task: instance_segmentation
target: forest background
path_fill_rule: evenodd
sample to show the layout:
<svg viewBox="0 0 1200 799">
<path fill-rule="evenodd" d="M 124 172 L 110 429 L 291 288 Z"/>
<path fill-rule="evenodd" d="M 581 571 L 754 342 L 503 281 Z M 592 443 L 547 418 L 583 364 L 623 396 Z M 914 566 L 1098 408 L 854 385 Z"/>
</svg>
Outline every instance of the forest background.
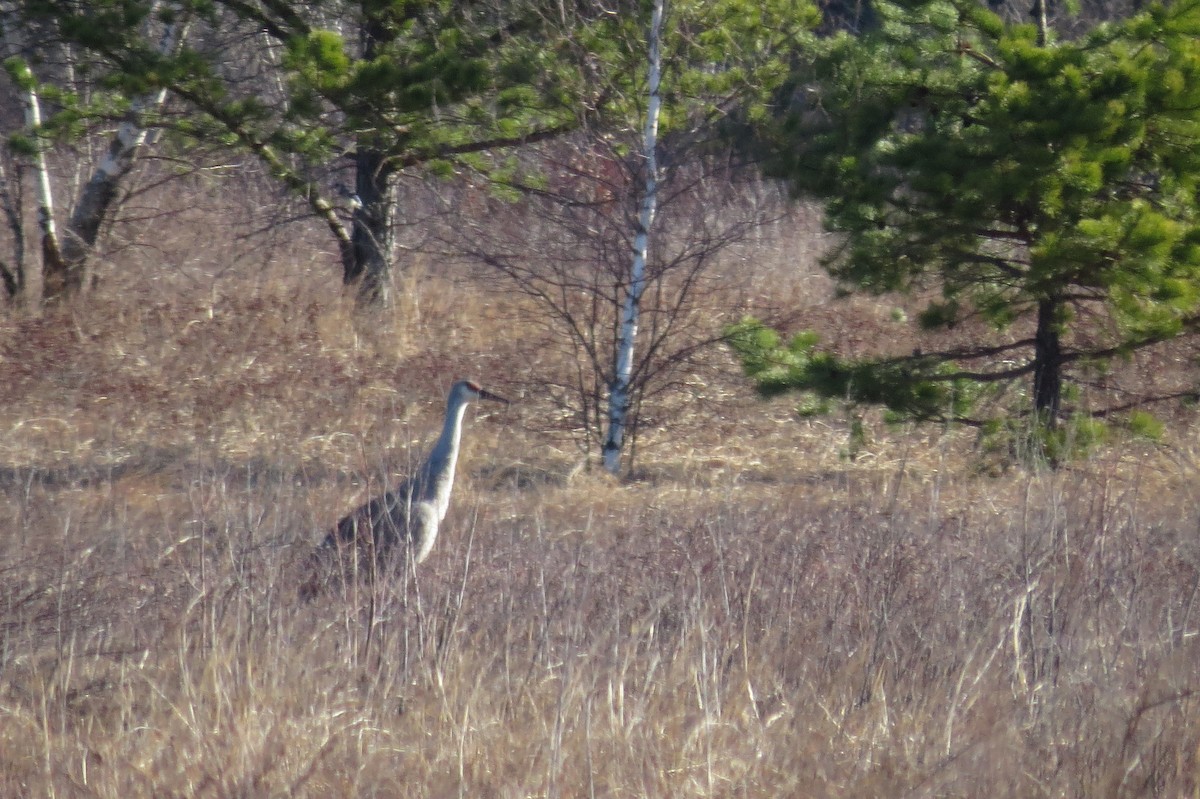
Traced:
<svg viewBox="0 0 1200 799">
<path fill-rule="evenodd" d="M 1185 277 L 1167 299 L 1179 331 L 1083 377 L 1065 399 L 1074 415 L 1126 404 L 1103 429 L 1062 422 L 1053 452 L 1034 427 L 924 418 L 805 378 L 810 400 L 759 400 L 727 343 L 749 313 L 848 364 L 994 340 L 995 328 L 975 318 L 947 330 L 921 330 L 929 292 L 851 291 L 829 262 L 849 233 L 825 230 L 826 208 L 770 155 L 779 121 L 825 128 L 829 90 L 811 81 L 801 46 L 890 29 L 887 5 L 680 3 L 666 6 L 657 198 L 640 309 L 629 436 L 618 480 L 598 467 L 647 181 L 644 153 L 651 4 L 294 3 L 41 3 L 4 3 L 3 279 L 8 296 L 0 321 L 0 793 L 57 796 L 834 795 L 1189 796 L 1199 786 L 1195 602 L 1200 584 L 1194 408 L 1196 354 Z M 455 501 L 436 551 L 412 580 L 299 604 L 295 565 L 340 514 L 405 474 L 433 438 L 450 381 L 468 375 L 514 400 L 511 410 L 471 412 Z M 1076 43 L 1139 8 L 1038 6 L 1053 42 Z M 993 6 L 1005 34 L 1039 29 L 1028 7 Z M 992 398 L 1014 420 L 1034 392 L 1018 383 Z"/>
</svg>

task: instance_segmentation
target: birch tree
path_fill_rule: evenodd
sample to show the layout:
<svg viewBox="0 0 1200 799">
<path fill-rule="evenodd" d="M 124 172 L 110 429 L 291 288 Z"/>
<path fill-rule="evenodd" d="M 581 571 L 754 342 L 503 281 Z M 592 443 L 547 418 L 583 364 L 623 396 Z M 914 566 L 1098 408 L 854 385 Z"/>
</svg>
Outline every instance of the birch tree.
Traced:
<svg viewBox="0 0 1200 799">
<path fill-rule="evenodd" d="M 5 62 L 10 75 L 24 95 L 24 117 L 28 134 L 17 139 L 33 162 L 37 202 L 36 215 L 41 245 L 44 285 L 51 291 L 57 291 L 66 284 L 66 267 L 63 261 L 55 218 L 53 189 L 47 163 L 44 145 L 39 139 L 43 118 L 37 80 L 26 62 L 18 57 Z"/>
<path fill-rule="evenodd" d="M 77 293 L 85 283 L 85 266 L 102 224 L 111 219 L 124 183 L 149 132 L 144 123 L 162 104 L 167 94 L 161 87 L 126 100 L 119 92 L 109 92 L 101 85 L 75 84 L 74 47 L 69 37 L 58 35 L 57 19 L 44 17 L 33 6 L 6 6 L 3 16 L 6 43 L 10 56 L 6 62 L 7 72 L 25 96 L 26 131 L 11 138 L 9 143 L 32 160 L 37 198 L 37 219 L 42 253 L 43 299 L 50 301 Z M 86 126 L 106 128 L 117 116 L 119 120 L 89 178 L 78 191 L 65 225 L 60 230 L 56 217 L 55 187 L 47 159 L 47 151 L 62 141 L 88 135 L 80 130 Z M 165 59 L 179 42 L 183 26 L 178 16 L 153 3 L 138 23 L 144 32 L 161 28 L 155 55 Z M 19 212 L 7 187 L 0 197 L 21 249 Z M 114 29 L 97 21 L 91 36 L 118 35 Z M 23 281 L 23 269 L 19 269 L 20 281 L 14 275 L 4 279 L 12 294 Z M 48 52 L 61 52 L 66 57 L 54 67 L 46 65 Z M 48 115 L 42 113 L 42 94 L 51 95 L 53 111 Z M 31 65 L 37 60 L 44 71 L 54 73 L 39 80 Z M 140 79 L 131 69 L 125 78 Z"/>
<path fill-rule="evenodd" d="M 139 153 L 146 144 L 151 133 L 146 120 L 164 105 L 167 95 L 166 87 L 160 87 L 133 98 L 101 156 L 90 178 L 81 189 L 67 223 L 61 249 L 61 269 L 53 283 L 46 283 L 43 297 L 48 300 L 78 292 L 84 286 L 86 261 L 95 244 L 102 224 L 109 218 L 120 193 L 123 182 L 132 170 Z M 186 17 L 176 14 L 168 14 L 163 22 L 156 51 L 160 57 L 169 58 L 184 37 L 187 28 Z M 154 3 L 149 19 L 153 22 L 159 5 Z"/>
<path fill-rule="evenodd" d="M 510 175 L 489 174 L 492 182 L 449 195 L 447 207 L 474 211 L 456 214 L 447 239 L 449 257 L 465 255 L 490 267 L 500 278 L 496 287 L 532 301 L 544 336 L 539 348 L 546 358 L 529 377 L 531 390 L 552 405 L 543 416 L 552 430 L 570 435 L 586 456 L 625 471 L 633 468 L 641 430 L 672 430 L 674 407 L 703 393 L 700 375 L 715 366 L 709 354 L 719 341 L 737 276 L 723 270 L 739 244 L 762 232 L 782 211 L 777 185 L 762 182 L 756 169 L 740 161 L 718 134 L 769 113 L 794 42 L 817 21 L 815 9 L 803 0 L 750 3 L 673 0 L 664 10 L 659 33 L 657 130 L 651 129 L 653 162 L 648 172 L 646 153 L 650 76 L 649 39 L 654 3 L 631 3 L 627 12 L 606 17 L 607 28 L 576 44 L 589 53 L 590 81 L 599 95 L 621 98 L 608 113 L 569 137 L 525 149 Z"/>
<path fill-rule="evenodd" d="M 573 15 L 557 2 L 496 3 L 485 0 L 457 4 L 432 0 L 404 3 L 359 0 L 322 4 L 284 0 L 217 0 L 188 6 L 202 30 L 175 53 L 164 53 L 139 30 L 148 8 L 135 3 L 118 12 L 104 4 L 35 4 L 29 11 L 56 24 L 60 34 L 92 59 L 97 74 L 130 98 L 165 90 L 190 112 L 175 131 L 187 137 L 224 140 L 260 159 L 270 173 L 328 229 L 337 246 L 343 283 L 368 307 L 388 301 L 395 182 L 403 173 L 450 174 L 462 158 L 556 135 L 579 124 L 578 99 L 589 91 L 578 70 L 581 53 L 563 51 L 561 26 L 587 23 L 586 15 Z M 279 54 L 277 72 L 266 77 L 248 74 L 227 53 L 264 37 Z M 348 220 L 338 212 L 334 185 L 349 183 L 355 199 Z M 284 87 L 286 96 L 277 99 L 265 84 Z"/>
<path fill-rule="evenodd" d="M 614 474 L 619 473 L 627 416 L 629 411 L 631 386 L 640 307 L 645 285 L 646 258 L 657 205 L 658 177 L 657 153 L 659 116 L 661 107 L 661 35 L 664 11 L 664 0 L 655 0 L 648 35 L 648 98 L 642 142 L 642 157 L 644 161 L 645 183 L 634 244 L 630 279 L 626 292 L 617 349 L 617 358 L 613 381 L 609 390 L 608 430 L 602 452 L 605 469 Z"/>
</svg>

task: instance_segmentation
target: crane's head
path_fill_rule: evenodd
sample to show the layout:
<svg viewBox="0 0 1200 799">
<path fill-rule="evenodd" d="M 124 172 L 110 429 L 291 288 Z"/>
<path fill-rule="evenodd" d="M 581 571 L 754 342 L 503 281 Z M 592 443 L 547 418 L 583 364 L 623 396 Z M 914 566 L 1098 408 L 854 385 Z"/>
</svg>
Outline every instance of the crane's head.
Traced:
<svg viewBox="0 0 1200 799">
<path fill-rule="evenodd" d="M 465 402 L 470 400 L 479 399 L 489 400 L 509 404 L 508 400 L 500 396 L 488 391 L 475 382 L 470 380 L 461 380 L 454 385 L 451 391 L 452 398 L 456 397 Z"/>
</svg>

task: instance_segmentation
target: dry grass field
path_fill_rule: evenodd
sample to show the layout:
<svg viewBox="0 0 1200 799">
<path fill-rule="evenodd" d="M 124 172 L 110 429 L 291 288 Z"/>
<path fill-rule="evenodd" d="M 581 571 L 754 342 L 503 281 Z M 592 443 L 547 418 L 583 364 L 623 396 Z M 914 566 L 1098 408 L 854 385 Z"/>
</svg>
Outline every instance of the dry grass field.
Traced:
<svg viewBox="0 0 1200 799">
<path fill-rule="evenodd" d="M 563 367 L 514 305 L 473 281 L 469 272 L 416 263 L 399 281 L 400 300 L 382 316 L 357 321 L 337 294 L 332 262 L 298 241 L 260 261 L 198 239 L 114 255 L 98 287 L 74 308 L 0 312 L 0 797 L 1183 797 L 1200 795 L 1200 489 L 1197 432 L 1179 424 L 1163 449 L 1127 442 L 1055 472 L 988 468 L 968 431 L 874 427 L 857 457 L 846 458 L 847 428 L 839 419 L 796 420 L 787 401 L 760 403 L 719 352 L 694 394 L 680 396 L 642 438 L 634 479 L 618 482 L 587 468 L 534 386 L 539 371 Z M 409 580 L 297 601 L 298 563 L 331 522 L 408 469 L 431 442 L 450 382 L 467 375 L 514 399 L 510 409 L 471 408 L 454 503 L 433 554 Z M 863 303 L 832 307 L 819 275 L 783 275 L 777 265 L 750 276 L 760 294 L 812 304 L 812 314 L 871 342 L 889 336 L 887 311 Z"/>
</svg>

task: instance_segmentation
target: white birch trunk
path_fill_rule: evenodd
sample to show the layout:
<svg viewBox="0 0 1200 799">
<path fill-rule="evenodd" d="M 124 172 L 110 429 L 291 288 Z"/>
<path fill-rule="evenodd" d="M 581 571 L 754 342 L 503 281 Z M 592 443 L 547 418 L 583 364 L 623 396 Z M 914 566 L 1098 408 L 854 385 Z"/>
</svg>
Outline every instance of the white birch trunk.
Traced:
<svg viewBox="0 0 1200 799">
<path fill-rule="evenodd" d="M 53 194 L 44 148 L 35 140 L 42 122 L 40 104 L 36 81 L 26 66 L 26 74 L 21 77 L 26 82 L 25 99 L 25 116 L 26 126 L 35 139 L 34 163 L 37 200 L 37 220 L 41 236 L 43 259 L 43 279 L 45 284 L 53 289 L 63 282 L 63 269 L 55 220 Z"/>
<path fill-rule="evenodd" d="M 88 182 L 81 191 L 67 225 L 62 248 L 63 261 L 66 268 L 64 289 L 69 292 L 82 288 L 84 266 L 88 255 L 97 240 L 99 229 L 117 197 L 121 181 L 131 170 L 140 149 L 147 143 L 149 132 L 142 125 L 142 115 L 163 105 L 167 94 L 164 88 L 153 93 L 135 98 L 127 116 L 121 123 Z M 175 20 L 166 24 L 158 45 L 158 52 L 164 56 L 172 52 L 185 33 L 187 23 Z"/>
<path fill-rule="evenodd" d="M 661 34 L 665 0 L 655 0 L 649 36 L 649 97 L 643 137 L 643 156 L 645 160 L 646 180 L 635 241 L 630 283 L 625 299 L 618 341 L 615 373 L 609 394 L 609 428 L 603 448 L 604 468 L 614 474 L 619 473 L 628 413 L 630 409 L 634 353 L 641 299 L 645 288 L 645 273 L 649 236 L 656 210 L 658 176 L 657 171 L 657 132 L 661 101 L 660 89 L 661 71 Z"/>
</svg>

